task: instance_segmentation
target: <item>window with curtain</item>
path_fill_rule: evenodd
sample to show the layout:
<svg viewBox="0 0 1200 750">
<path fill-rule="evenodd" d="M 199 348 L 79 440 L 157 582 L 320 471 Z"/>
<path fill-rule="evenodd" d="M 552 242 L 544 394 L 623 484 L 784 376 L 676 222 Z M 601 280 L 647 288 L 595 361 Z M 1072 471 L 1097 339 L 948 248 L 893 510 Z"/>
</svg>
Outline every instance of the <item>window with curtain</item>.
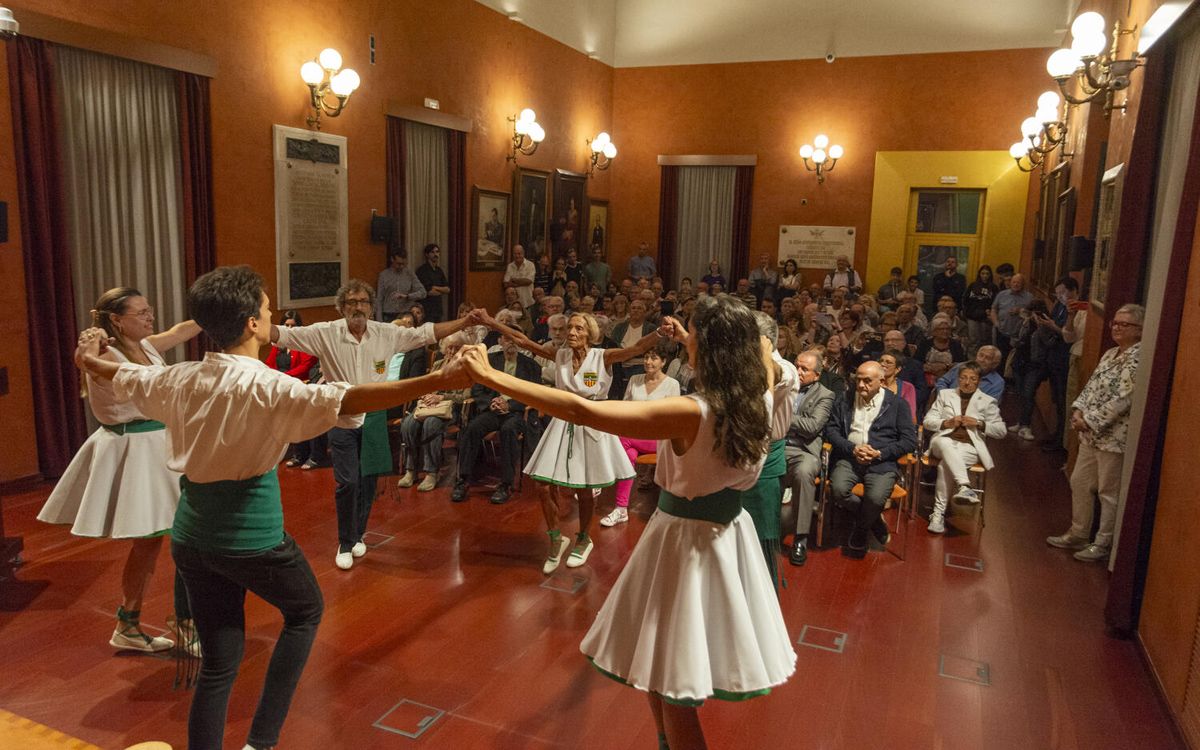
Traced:
<svg viewBox="0 0 1200 750">
<path fill-rule="evenodd" d="M 710 260 L 717 260 L 724 275 L 730 279 L 734 228 L 735 186 L 738 168 L 729 166 L 685 166 L 678 168 L 677 186 L 678 204 L 675 229 L 674 278 L 669 281 L 677 287 L 680 279 L 686 276 L 696 280 L 708 273 Z"/>
<path fill-rule="evenodd" d="M 448 239 L 448 174 L 447 129 L 408 121 L 405 130 L 406 146 L 405 195 L 405 247 L 409 253 L 410 268 L 414 268 L 422 263 L 421 250 L 426 245 L 433 242 L 444 248 Z"/>
<path fill-rule="evenodd" d="M 65 208 L 77 323 L 82 327 L 91 324 L 89 312 L 100 294 L 115 286 L 133 286 L 144 293 L 155 310 L 159 331 L 185 318 L 184 301 L 186 291 L 183 232 L 181 154 L 176 73 L 162 68 L 67 47 L 56 49 Z"/>
</svg>

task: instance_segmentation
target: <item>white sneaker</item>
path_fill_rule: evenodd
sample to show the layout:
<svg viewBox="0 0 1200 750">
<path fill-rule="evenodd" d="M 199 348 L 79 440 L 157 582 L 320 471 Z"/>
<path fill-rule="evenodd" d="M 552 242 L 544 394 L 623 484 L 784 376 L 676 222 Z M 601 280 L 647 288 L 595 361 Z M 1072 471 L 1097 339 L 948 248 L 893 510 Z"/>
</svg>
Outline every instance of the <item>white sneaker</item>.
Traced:
<svg viewBox="0 0 1200 750">
<path fill-rule="evenodd" d="M 436 472 L 429 472 L 424 478 L 417 488 L 419 492 L 428 492 L 433 490 L 436 488 L 438 480 L 438 476 Z"/>
<path fill-rule="evenodd" d="M 927 528 L 928 533 L 941 534 L 945 532 L 944 517 L 941 513 L 935 512 L 931 514 Z"/>
<path fill-rule="evenodd" d="M 367 550 L 367 547 L 361 539 L 351 547 L 351 553 L 352 557 L 357 558 L 364 556 Z"/>
<path fill-rule="evenodd" d="M 1083 538 L 1074 537 L 1067 534 L 1063 534 L 1059 536 L 1051 536 L 1046 539 L 1046 543 L 1051 546 L 1062 549 L 1079 550 L 1089 546 L 1088 540 Z"/>
<path fill-rule="evenodd" d="M 594 542 L 590 537 L 586 537 L 586 543 L 577 543 L 568 557 L 566 564 L 568 568 L 575 568 L 584 565 L 594 547 Z"/>
<path fill-rule="evenodd" d="M 1007 427 L 1009 433 L 1017 433 L 1020 429 L 1020 425 L 1016 424 L 1012 424 Z"/>
<path fill-rule="evenodd" d="M 414 472 L 408 471 L 397 481 L 397 486 L 401 488 L 408 488 L 413 486 L 415 480 Z"/>
<path fill-rule="evenodd" d="M 626 508 L 622 507 L 615 507 L 611 512 L 600 520 L 601 525 L 607 527 L 612 527 L 618 524 L 628 522 L 628 513 Z"/>
<path fill-rule="evenodd" d="M 174 648 L 174 642 L 167 638 L 159 636 L 152 637 L 144 633 L 136 623 L 122 623 L 115 629 L 110 641 L 110 645 L 120 650 L 130 650 L 151 653 L 165 651 Z"/>
<path fill-rule="evenodd" d="M 1110 556 L 1110 548 L 1104 547 L 1094 544 L 1090 544 L 1073 555 L 1076 560 L 1087 562 L 1094 562 L 1107 561 Z"/>
<path fill-rule="evenodd" d="M 339 551 L 335 557 L 335 564 L 339 569 L 348 570 L 353 566 L 353 555 L 351 551 L 341 552 L 339 547 Z"/>
<path fill-rule="evenodd" d="M 978 491 L 967 485 L 963 485 L 953 497 L 956 502 L 960 504 L 977 504 L 981 502 L 981 498 Z"/>
<path fill-rule="evenodd" d="M 560 534 L 558 538 L 558 542 L 557 546 L 551 548 L 550 553 L 545 562 L 543 568 L 543 573 L 549 575 L 555 571 L 559 566 L 570 544 L 570 538 L 565 535 Z M 550 544 L 554 545 L 553 537 Z"/>
<path fill-rule="evenodd" d="M 784 505 L 790 504 L 792 500 L 792 489 L 788 487 L 784 489 L 782 495 L 781 504 Z"/>
<path fill-rule="evenodd" d="M 1022 426 L 1018 431 L 1018 436 L 1023 439 L 1027 441 L 1032 441 L 1036 439 L 1036 437 L 1031 429 L 1027 426 Z"/>
</svg>

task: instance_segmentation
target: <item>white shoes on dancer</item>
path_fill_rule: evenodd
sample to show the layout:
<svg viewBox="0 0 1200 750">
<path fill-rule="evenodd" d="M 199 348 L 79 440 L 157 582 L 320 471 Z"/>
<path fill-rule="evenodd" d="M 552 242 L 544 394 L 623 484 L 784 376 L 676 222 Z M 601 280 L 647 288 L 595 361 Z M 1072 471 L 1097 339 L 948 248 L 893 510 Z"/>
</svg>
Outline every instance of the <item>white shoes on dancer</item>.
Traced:
<svg viewBox="0 0 1200 750">
<path fill-rule="evenodd" d="M 551 534 L 551 548 L 550 553 L 545 562 L 543 568 L 543 573 L 550 576 L 560 565 L 567 550 L 570 545 L 570 538 L 564 535 L 560 534 L 556 537 Z"/>
<path fill-rule="evenodd" d="M 612 527 L 628 521 L 628 513 L 627 508 L 617 506 L 611 512 L 600 520 L 600 524 L 605 527 Z"/>
<path fill-rule="evenodd" d="M 568 568 L 575 568 L 584 565 L 594 547 L 594 541 L 588 536 L 584 536 L 582 540 L 577 537 L 575 546 L 569 556 L 566 563 Z"/>
</svg>

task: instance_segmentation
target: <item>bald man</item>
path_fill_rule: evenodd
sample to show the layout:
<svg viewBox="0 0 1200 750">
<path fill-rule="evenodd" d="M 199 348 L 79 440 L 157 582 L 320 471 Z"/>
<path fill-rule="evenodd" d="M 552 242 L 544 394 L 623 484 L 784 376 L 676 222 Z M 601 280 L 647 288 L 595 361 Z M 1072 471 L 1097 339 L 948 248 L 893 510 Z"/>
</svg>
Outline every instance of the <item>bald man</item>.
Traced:
<svg viewBox="0 0 1200 750">
<path fill-rule="evenodd" d="M 992 397 L 999 404 L 1003 396 L 1005 381 L 999 370 L 1001 359 L 1001 352 L 996 346 L 986 345 L 978 349 L 975 360 L 981 369 L 981 376 L 978 389 L 987 395 Z M 962 366 L 961 362 L 936 380 L 935 393 L 947 389 L 955 389 L 958 385 L 958 374 Z"/>
<path fill-rule="evenodd" d="M 899 475 L 897 459 L 915 450 L 917 440 L 913 417 L 907 403 L 897 395 L 882 387 L 883 371 L 878 362 L 868 361 L 859 366 L 855 374 L 855 387 L 836 401 L 825 431 L 825 440 L 832 445 L 830 489 L 834 504 L 850 512 L 854 519 L 854 527 L 842 549 L 845 556 L 861 560 L 867 552 L 870 535 L 874 535 L 881 545 L 886 545 L 889 537 L 888 527 L 880 515 Z M 861 499 L 851 493 L 857 483 L 863 483 L 864 493 Z"/>
</svg>

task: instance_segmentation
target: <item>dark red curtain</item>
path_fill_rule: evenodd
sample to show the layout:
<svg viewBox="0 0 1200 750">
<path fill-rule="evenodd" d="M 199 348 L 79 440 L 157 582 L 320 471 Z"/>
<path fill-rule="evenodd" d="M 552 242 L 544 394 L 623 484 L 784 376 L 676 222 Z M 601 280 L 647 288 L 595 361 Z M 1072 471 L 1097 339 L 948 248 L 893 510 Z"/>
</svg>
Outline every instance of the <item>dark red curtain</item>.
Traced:
<svg viewBox="0 0 1200 750">
<path fill-rule="evenodd" d="M 47 478 L 60 476 L 87 435 L 78 374 L 72 360 L 77 338 L 76 317 L 65 211 L 61 156 L 58 141 L 58 107 L 55 94 L 53 45 L 20 35 L 7 44 L 23 256 L 27 290 L 32 390 L 40 473 Z"/>
<path fill-rule="evenodd" d="M 446 312 L 447 320 L 455 319 L 458 306 L 465 298 L 465 280 L 468 260 L 466 173 L 466 133 L 450 128 L 447 132 L 448 193 L 448 245 L 444 253 L 447 258 L 447 272 L 451 289 Z"/>
<path fill-rule="evenodd" d="M 189 287 L 200 276 L 216 267 L 211 144 L 210 83 L 208 78 L 178 71 L 176 76 L 180 139 L 183 221 L 183 236 L 186 282 Z M 213 346 L 205 333 L 187 343 L 188 359 L 199 359 L 205 350 L 212 350 Z"/>
<path fill-rule="evenodd" d="M 394 231 L 390 245 L 387 249 L 389 253 L 392 247 L 402 247 L 404 243 L 404 235 L 406 208 L 405 163 L 406 165 L 405 121 L 395 117 L 386 117 L 386 195 L 388 216 L 392 218 Z M 387 267 L 388 259 L 385 252 L 385 257 L 381 259 L 380 268 Z"/>
<path fill-rule="evenodd" d="M 661 175 L 657 267 L 659 274 L 670 288 L 677 288 L 679 280 L 675 275 L 676 245 L 678 214 L 678 178 L 679 168 L 675 166 L 661 166 Z"/>
<path fill-rule="evenodd" d="M 735 176 L 731 257 L 729 282 L 733 286 L 737 279 L 748 277 L 750 262 L 750 239 L 754 166 L 739 166 Z"/>
</svg>

